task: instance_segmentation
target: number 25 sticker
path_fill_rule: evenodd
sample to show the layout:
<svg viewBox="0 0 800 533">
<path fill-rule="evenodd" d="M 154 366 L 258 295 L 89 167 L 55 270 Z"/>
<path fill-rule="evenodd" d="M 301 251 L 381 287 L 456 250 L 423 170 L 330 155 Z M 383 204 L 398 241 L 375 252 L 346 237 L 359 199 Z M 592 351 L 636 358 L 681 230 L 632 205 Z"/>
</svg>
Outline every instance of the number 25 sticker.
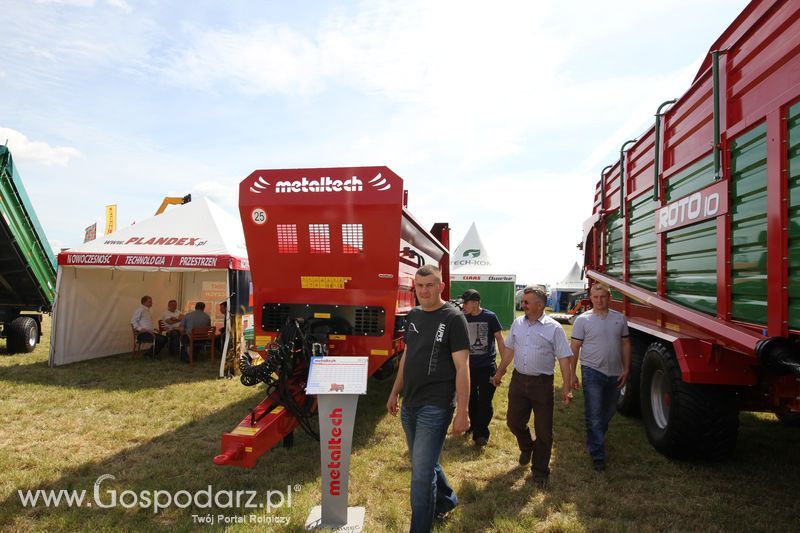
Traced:
<svg viewBox="0 0 800 533">
<path fill-rule="evenodd" d="M 264 210 L 260 208 L 255 208 L 251 213 L 251 217 L 254 223 L 258 225 L 263 225 L 267 220 L 267 215 Z"/>
</svg>

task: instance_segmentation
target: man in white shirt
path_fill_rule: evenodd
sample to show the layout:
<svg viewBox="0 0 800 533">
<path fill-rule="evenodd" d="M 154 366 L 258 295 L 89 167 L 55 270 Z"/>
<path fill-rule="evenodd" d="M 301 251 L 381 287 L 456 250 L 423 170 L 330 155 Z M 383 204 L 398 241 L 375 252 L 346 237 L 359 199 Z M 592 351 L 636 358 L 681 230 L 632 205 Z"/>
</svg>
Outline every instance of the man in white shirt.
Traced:
<svg viewBox="0 0 800 533">
<path fill-rule="evenodd" d="M 554 377 L 554 363 L 558 360 L 562 374 L 562 395 L 564 404 L 570 404 L 572 397 L 571 390 L 571 364 L 572 352 L 563 329 L 556 321 L 544 314 L 547 296 L 542 288 L 528 286 L 523 291 L 522 305 L 525 315 L 515 319 L 505 340 L 506 349 L 493 380 L 494 386 L 499 386 L 509 364 L 514 360 L 514 369 L 509 389 L 507 417 L 507 425 L 517 439 L 520 452 L 519 465 L 528 465 L 533 459 L 531 481 L 541 489 L 546 488 L 550 471 L 549 465 L 553 441 Z M 536 439 L 532 438 L 528 424 L 532 410 L 534 415 L 534 428 Z"/>
<path fill-rule="evenodd" d="M 170 355 L 178 355 L 180 347 L 180 325 L 184 315 L 177 310 L 177 300 L 170 300 L 166 311 L 162 314 L 161 321 L 164 325 L 166 336 L 168 340 L 168 346 Z"/>
<path fill-rule="evenodd" d="M 137 335 L 137 340 L 142 343 L 152 343 L 152 351 L 147 352 L 152 353 L 153 357 L 160 353 L 167 341 L 166 337 L 156 332 L 155 330 L 150 312 L 153 302 L 150 296 L 145 295 L 140 300 L 141 306 L 134 312 L 131 323 Z"/>
</svg>

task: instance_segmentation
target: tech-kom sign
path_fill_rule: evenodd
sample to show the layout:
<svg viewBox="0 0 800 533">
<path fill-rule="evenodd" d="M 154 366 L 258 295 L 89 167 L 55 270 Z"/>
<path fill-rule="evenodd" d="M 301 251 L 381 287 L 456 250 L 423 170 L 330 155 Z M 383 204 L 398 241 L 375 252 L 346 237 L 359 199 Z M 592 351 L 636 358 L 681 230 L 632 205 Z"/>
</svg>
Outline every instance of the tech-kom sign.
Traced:
<svg viewBox="0 0 800 533">
<path fill-rule="evenodd" d="M 464 251 L 459 259 L 455 259 L 451 261 L 451 265 L 458 267 L 470 265 L 471 266 L 489 266 L 492 264 L 487 260 L 481 258 L 481 250 L 476 248 L 472 248 Z"/>
</svg>

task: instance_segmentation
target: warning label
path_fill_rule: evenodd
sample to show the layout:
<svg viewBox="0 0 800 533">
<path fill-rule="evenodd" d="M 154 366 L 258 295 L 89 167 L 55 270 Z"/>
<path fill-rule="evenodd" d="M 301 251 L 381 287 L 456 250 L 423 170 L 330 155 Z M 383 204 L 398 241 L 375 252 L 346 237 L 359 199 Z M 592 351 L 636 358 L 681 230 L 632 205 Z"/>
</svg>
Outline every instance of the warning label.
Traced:
<svg viewBox="0 0 800 533">
<path fill-rule="evenodd" d="M 301 276 L 301 288 L 316 289 L 344 289 L 347 282 L 353 278 L 349 277 L 337 277 L 315 276 Z"/>
</svg>

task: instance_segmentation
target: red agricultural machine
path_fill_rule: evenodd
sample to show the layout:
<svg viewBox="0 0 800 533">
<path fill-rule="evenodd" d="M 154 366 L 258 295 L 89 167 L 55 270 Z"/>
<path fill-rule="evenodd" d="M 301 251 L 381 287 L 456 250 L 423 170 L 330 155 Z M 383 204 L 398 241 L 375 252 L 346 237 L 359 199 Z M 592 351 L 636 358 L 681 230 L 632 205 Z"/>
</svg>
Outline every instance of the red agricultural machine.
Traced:
<svg viewBox="0 0 800 533">
<path fill-rule="evenodd" d="M 449 229 L 445 223 L 435 224 L 431 231 L 425 230 L 406 209 L 407 198 L 402 179 L 386 167 L 256 170 L 240 184 L 240 208 L 253 280 L 255 357 L 251 351 L 239 364 L 244 385 L 267 384 L 266 398 L 232 431 L 222 435 L 222 453 L 215 458 L 215 464 L 253 467 L 259 457 L 281 441 L 288 445 L 297 426 L 313 434 L 314 398 L 304 395 L 311 355 L 349 356 L 369 356 L 369 374 L 386 378 L 393 373 L 398 355 L 402 353 L 405 318 L 416 302 L 413 290 L 414 271 L 423 264 L 436 264 L 442 268 L 445 280 L 449 280 Z"/>
<path fill-rule="evenodd" d="M 622 144 L 619 160 L 603 170 L 595 192 L 593 215 L 583 226 L 586 276 L 611 287 L 614 307 L 628 315 L 633 348 L 632 375 L 618 406 L 621 413 L 642 415 L 649 440 L 661 452 L 670 457 L 722 458 L 734 448 L 738 430 L 738 410 L 772 411 L 785 423 L 797 425 L 800 418 L 800 147 L 800 1 L 753 0 L 712 46 L 690 89 L 679 99 L 665 102 L 657 109 L 655 125 L 637 139 Z"/>
</svg>

